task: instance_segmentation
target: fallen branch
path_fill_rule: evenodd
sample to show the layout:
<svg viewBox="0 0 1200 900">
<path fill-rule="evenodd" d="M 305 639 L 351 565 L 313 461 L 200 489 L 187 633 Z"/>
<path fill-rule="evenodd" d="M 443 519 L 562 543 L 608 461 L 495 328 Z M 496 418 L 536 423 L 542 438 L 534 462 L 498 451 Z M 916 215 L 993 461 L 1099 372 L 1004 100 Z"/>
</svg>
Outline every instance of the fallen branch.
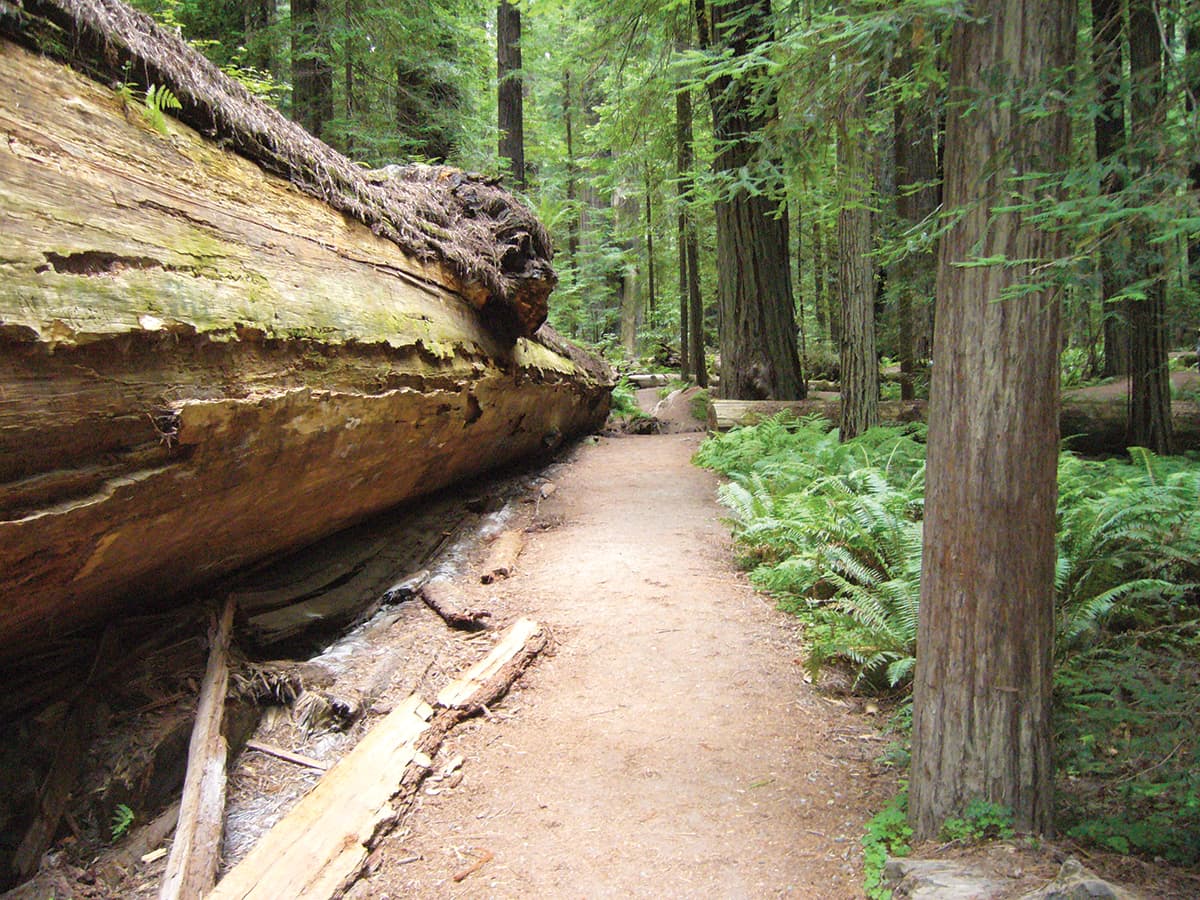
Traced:
<svg viewBox="0 0 1200 900">
<path fill-rule="evenodd" d="M 466 630 L 479 630 L 486 627 L 485 619 L 490 618 L 491 612 L 464 608 L 458 601 L 448 581 L 440 579 L 425 583 L 420 589 L 421 599 L 451 627 Z"/>
<path fill-rule="evenodd" d="M 159 894 L 160 900 L 190 900 L 204 895 L 214 884 L 220 857 L 219 852 L 225 804 L 227 745 L 221 730 L 229 679 L 229 652 L 235 603 L 231 597 L 226 599 L 221 615 L 210 633 L 210 653 L 196 712 L 196 719 L 189 746 L 187 769 L 181 800 L 177 828 Z"/>
<path fill-rule="evenodd" d="M 477 852 L 481 854 L 477 860 L 472 864 L 455 873 L 452 877 L 453 881 L 460 882 L 479 870 L 488 862 L 494 859 L 494 853 L 488 850 L 481 848 L 477 848 Z"/>
<path fill-rule="evenodd" d="M 516 561 L 524 548 L 524 537 L 521 531 L 509 530 L 500 534 L 493 542 L 481 576 L 481 583 L 489 584 L 496 580 L 506 578 L 514 571 Z"/>
<path fill-rule="evenodd" d="M 245 745 L 247 750 L 254 750 L 297 765 L 321 771 L 325 771 L 330 767 L 321 761 L 278 747 L 253 740 L 248 740 Z"/>
</svg>

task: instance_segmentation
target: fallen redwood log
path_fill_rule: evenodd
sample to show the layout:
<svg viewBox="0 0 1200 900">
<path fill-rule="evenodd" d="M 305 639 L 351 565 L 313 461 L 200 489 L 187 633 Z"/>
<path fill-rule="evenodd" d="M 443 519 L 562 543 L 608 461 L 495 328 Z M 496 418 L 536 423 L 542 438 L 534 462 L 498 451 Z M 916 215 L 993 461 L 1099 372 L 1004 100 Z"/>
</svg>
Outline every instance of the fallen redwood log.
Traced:
<svg viewBox="0 0 1200 900">
<path fill-rule="evenodd" d="M 184 61 L 148 61 L 135 39 L 153 23 L 109 0 L 63 3 L 0 5 L 0 232 L 5 236 L 0 291 L 0 597 L 0 666 L 72 629 L 189 589 L 259 560 L 293 550 L 399 503 L 598 428 L 607 414 L 612 373 L 541 326 L 536 297 L 548 295 L 554 277 L 532 216 L 494 185 L 446 169 L 383 174 L 372 182 L 331 150 L 266 115 L 241 129 L 229 108 L 213 101 L 209 121 L 222 146 L 170 118 L 164 135 L 122 94 L 5 39 L 5 33 L 36 43 L 22 23 L 41 13 L 77 39 L 60 41 L 81 53 L 94 44 L 99 62 L 130 58 L 179 95 L 193 121 L 203 120 L 204 99 L 183 44 L 163 31 L 152 36 Z M 491 229 L 490 266 L 470 261 L 480 246 L 480 227 Z M 101 34 L 98 8 L 125 29 Z M 272 172 L 224 147 L 267 158 Z M 327 186 L 330 204 L 311 195 Z"/>
<path fill-rule="evenodd" d="M 1060 431 L 1066 448 L 1082 454 L 1121 454 L 1128 447 L 1125 438 L 1125 399 L 1092 399 L 1067 392 L 1063 396 L 1060 417 Z M 798 416 L 818 415 L 836 423 L 840 417 L 840 399 L 814 399 L 801 401 L 767 401 L 711 400 L 709 404 L 708 429 L 724 431 L 734 427 L 753 424 L 785 411 Z M 1176 400 L 1172 404 L 1175 450 L 1179 451 L 1200 448 L 1200 407 L 1196 403 Z M 926 401 L 884 401 L 879 403 L 880 421 L 885 424 L 893 424 L 926 421 Z"/>
</svg>

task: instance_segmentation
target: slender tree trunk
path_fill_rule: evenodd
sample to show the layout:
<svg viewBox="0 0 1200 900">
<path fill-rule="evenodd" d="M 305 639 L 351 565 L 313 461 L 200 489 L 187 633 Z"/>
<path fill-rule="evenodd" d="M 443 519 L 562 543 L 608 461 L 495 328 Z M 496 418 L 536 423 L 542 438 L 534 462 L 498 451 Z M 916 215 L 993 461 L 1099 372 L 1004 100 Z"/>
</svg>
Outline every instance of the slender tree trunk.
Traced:
<svg viewBox="0 0 1200 900">
<path fill-rule="evenodd" d="M 827 301 L 825 295 L 825 265 L 821 226 L 819 221 L 814 215 L 811 226 L 812 246 L 811 252 L 814 289 L 814 310 L 818 333 L 828 338 L 832 339 L 831 329 L 827 328 Z"/>
<path fill-rule="evenodd" d="M 798 332 L 799 344 L 798 348 L 801 368 L 801 377 L 807 391 L 806 367 L 807 347 L 806 318 L 804 304 L 804 294 L 802 278 L 803 224 L 802 205 L 801 200 L 797 196 L 795 213 L 796 257 L 796 272 L 794 284 L 796 288 Z"/>
<path fill-rule="evenodd" d="M 1128 440 L 1131 445 L 1146 447 L 1160 454 L 1171 453 L 1172 432 L 1169 371 L 1165 315 L 1165 290 L 1164 261 L 1161 245 L 1152 244 L 1153 232 L 1149 224 L 1140 221 L 1133 229 L 1132 245 L 1137 255 L 1138 275 L 1147 282 L 1144 299 L 1130 302 L 1130 373 L 1128 403 Z M 1130 67 L 1133 83 L 1130 111 L 1133 144 L 1131 163 L 1139 172 L 1146 172 L 1157 163 L 1161 143 L 1162 49 L 1155 13 L 1150 0 L 1138 0 L 1130 4 Z"/>
<path fill-rule="evenodd" d="M 870 138 L 863 124 L 863 99 L 861 94 L 846 103 L 839 118 L 837 147 L 840 206 L 838 221 L 839 289 L 841 300 L 841 403 L 840 440 L 847 441 L 878 424 L 879 375 L 874 320 L 875 286 L 870 202 L 871 180 L 869 165 Z"/>
<path fill-rule="evenodd" d="M 269 30 L 275 21 L 276 9 L 274 0 L 245 0 L 243 8 L 244 44 L 247 50 L 247 61 L 250 66 L 265 72 L 273 71 L 274 66 L 274 54 Z"/>
<path fill-rule="evenodd" d="M 1058 452 L 1058 366 L 1060 303 L 1056 286 L 1012 290 L 1046 277 L 1037 264 L 1060 257 L 1060 239 L 1003 207 L 1042 199 L 1051 188 L 1036 173 L 1058 173 L 1069 162 L 1070 119 L 1062 105 L 1053 104 L 1023 118 L 1015 96 L 1061 97 L 1065 89 L 1051 81 L 1070 69 L 1075 42 L 1074 4 L 1051 0 L 975 0 L 968 19 L 955 26 L 950 46 L 950 115 L 946 133 L 945 201 L 959 216 L 940 242 L 933 380 L 930 403 L 925 528 L 919 634 L 914 689 L 910 819 L 918 839 L 935 837 L 944 821 L 978 798 L 1009 807 L 1018 830 L 1049 834 L 1054 823 L 1050 717 L 1054 611 L 1056 476 Z M 1010 262 L 963 266 L 965 262 L 999 256 Z"/>
<path fill-rule="evenodd" d="M 767 192 L 754 195 L 739 187 L 715 201 L 719 304 L 719 341 L 721 356 L 721 396 L 734 399 L 794 399 L 806 396 L 797 353 L 789 255 L 787 216 L 768 195 L 783 187 L 779 184 L 767 184 Z M 753 164 L 759 135 L 765 126 L 772 99 L 762 86 L 760 67 L 733 76 L 721 75 L 708 81 L 717 151 L 713 166 L 716 174 L 730 176 Z M 730 51 L 736 58 L 747 58 L 770 34 L 770 0 L 733 0 L 706 6 L 701 0 L 695 5 L 702 45 Z"/>
<path fill-rule="evenodd" d="M 292 97 L 293 119 L 317 138 L 323 137 L 324 125 L 333 118 L 333 70 L 327 20 L 327 6 L 325 0 L 295 0 L 292 4 L 292 68 L 293 88 Z"/>
<path fill-rule="evenodd" d="M 563 77 L 564 88 L 563 111 L 565 124 L 567 181 L 566 194 L 569 208 L 568 229 L 568 253 L 570 265 L 574 270 L 578 265 L 578 257 L 580 244 L 581 212 L 575 208 L 577 199 L 577 167 L 575 159 L 573 143 L 573 106 L 571 96 L 571 76 L 569 70 L 564 70 Z"/>
<path fill-rule="evenodd" d="M 620 341 L 626 359 L 635 359 L 638 354 L 638 339 L 642 323 L 642 309 L 638 281 L 638 269 L 636 263 L 636 238 L 629 237 L 620 242 L 623 259 L 618 275 L 620 322 Z M 614 229 L 617 233 L 632 236 L 637 234 L 639 222 L 639 210 L 636 196 L 619 188 L 612 195 Z"/>
<path fill-rule="evenodd" d="M 690 380 L 692 376 L 691 337 L 689 299 L 690 282 L 688 264 L 688 225 L 691 184 L 692 156 L 691 102 L 690 89 L 680 83 L 675 84 L 676 172 L 678 212 L 677 219 L 677 230 L 679 277 L 680 345 L 680 373 L 683 380 Z M 686 47 L 686 42 L 677 38 L 676 50 L 681 53 Z"/>
<path fill-rule="evenodd" d="M 654 243 L 652 199 L 653 188 L 648 164 L 644 171 L 645 191 L 645 209 L 644 228 L 646 248 L 647 268 L 647 322 L 653 327 L 656 302 L 656 275 Z"/>
<path fill-rule="evenodd" d="M 1122 0 L 1092 0 L 1093 60 L 1098 92 L 1099 109 L 1094 121 L 1096 150 L 1098 162 L 1115 162 L 1125 143 L 1124 107 L 1120 90 L 1123 79 L 1122 51 L 1124 33 Z M 1129 373 L 1129 300 L 1112 300 L 1124 285 L 1118 270 L 1127 267 L 1123 262 L 1128 253 L 1127 235 L 1118 234 L 1102 242 L 1099 255 L 1100 290 L 1103 310 L 1104 376 L 1111 377 Z M 1101 187 L 1104 192 L 1114 195 L 1125 186 L 1118 167 L 1105 178 Z"/>
<path fill-rule="evenodd" d="M 523 191 L 527 189 L 524 150 L 523 115 L 523 95 L 520 10 L 509 0 L 500 0 L 497 9 L 497 52 L 499 157 L 508 161 L 511 181 L 516 188 Z"/>
<path fill-rule="evenodd" d="M 924 101 L 898 102 L 894 110 L 896 190 L 897 216 L 902 226 L 913 230 L 925 222 L 931 231 L 935 226 L 932 217 L 937 207 L 936 156 L 932 97 L 927 96 Z M 903 400 L 915 399 L 914 382 L 917 353 L 918 323 L 928 322 L 928 299 L 933 293 L 936 254 L 932 248 L 908 253 L 895 265 L 890 287 L 897 299 L 899 358 L 901 373 L 901 396 Z M 902 73 L 911 67 L 911 61 L 903 56 L 898 67 Z M 927 346 L 928 336 L 923 337 Z"/>
</svg>

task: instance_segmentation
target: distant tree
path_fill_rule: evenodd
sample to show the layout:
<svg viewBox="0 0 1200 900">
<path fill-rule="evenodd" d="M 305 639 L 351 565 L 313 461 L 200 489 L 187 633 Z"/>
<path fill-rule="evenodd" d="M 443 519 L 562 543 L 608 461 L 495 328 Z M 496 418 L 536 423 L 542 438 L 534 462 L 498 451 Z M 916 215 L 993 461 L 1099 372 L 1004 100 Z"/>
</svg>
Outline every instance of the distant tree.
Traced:
<svg viewBox="0 0 1200 900">
<path fill-rule="evenodd" d="M 878 423 L 879 370 L 876 349 L 874 309 L 876 293 L 871 203 L 872 181 L 870 167 L 872 140 L 865 123 L 864 85 L 857 85 L 847 97 L 838 119 L 837 144 L 839 203 L 838 229 L 839 287 L 841 318 L 840 366 L 841 370 L 841 413 L 839 436 L 842 441 L 850 440 Z"/>
<path fill-rule="evenodd" d="M 933 380 L 930 402 L 920 619 L 914 687 L 909 816 L 918 839 L 935 837 L 947 817 L 961 814 L 968 803 L 981 798 L 1010 808 L 1018 829 L 1042 834 L 1053 830 L 1053 806 L 1050 711 L 1054 618 L 1055 531 L 1060 297 L 1043 268 L 1061 258 L 1060 235 L 1033 222 L 1070 150 L 1070 122 L 1056 78 L 1070 70 L 1076 38 L 1073 3 L 1056 0 L 976 0 L 954 28 L 950 46 L 950 113 L 946 132 L 945 203 L 953 221 L 939 247 Z"/>
<path fill-rule="evenodd" d="M 771 37 L 770 0 L 697 0 L 696 9 L 701 44 L 719 55 L 722 64 L 706 79 L 712 109 L 715 144 L 714 171 L 725 180 L 715 201 L 721 367 L 720 394 L 726 398 L 793 399 L 806 395 L 797 351 L 786 208 L 779 207 L 782 185 L 778 176 L 768 176 L 761 189 L 753 191 L 737 180 L 755 163 L 761 136 L 774 104 L 774 91 L 765 78 L 764 63 L 754 61 L 754 55 Z M 726 54 L 738 62 L 735 69 L 728 68 Z"/>
<path fill-rule="evenodd" d="M 1166 290 L 1164 244 L 1155 240 L 1157 236 L 1153 226 L 1142 218 L 1135 227 L 1132 237 L 1132 251 L 1136 256 L 1143 298 L 1129 303 L 1129 396 L 1127 442 L 1163 454 L 1171 452 L 1172 428 L 1166 325 Z M 1153 0 L 1133 0 L 1129 7 L 1129 41 L 1132 87 L 1129 113 L 1132 145 L 1131 165 L 1137 173 L 1148 173 L 1165 151 L 1162 138 L 1163 49 Z"/>
<path fill-rule="evenodd" d="M 291 7 L 292 24 L 292 113 L 294 120 L 316 137 L 325 137 L 325 127 L 334 117 L 332 50 L 329 37 L 330 32 L 329 11 L 326 0 L 293 0 Z"/>
<path fill-rule="evenodd" d="M 525 163 L 524 114 L 521 38 L 521 14 L 516 4 L 510 0 L 500 0 L 497 9 L 497 52 L 499 156 L 508 161 L 511 183 L 521 191 L 527 188 Z"/>
</svg>

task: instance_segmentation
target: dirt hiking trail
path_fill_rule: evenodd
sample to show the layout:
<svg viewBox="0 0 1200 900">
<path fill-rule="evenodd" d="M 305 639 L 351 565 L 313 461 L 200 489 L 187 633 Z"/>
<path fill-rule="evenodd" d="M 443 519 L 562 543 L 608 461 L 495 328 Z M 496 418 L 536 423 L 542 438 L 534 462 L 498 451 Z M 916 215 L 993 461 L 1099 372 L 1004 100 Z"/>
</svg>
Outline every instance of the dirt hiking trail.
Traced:
<svg viewBox="0 0 1200 900">
<path fill-rule="evenodd" d="M 492 713 L 452 732 L 434 764 L 463 755 L 462 778 L 425 786 L 413 811 L 374 856 L 377 868 L 350 891 L 349 897 L 861 897 L 860 839 L 864 823 L 894 787 L 873 765 L 884 744 L 835 699 L 821 697 L 805 682 L 793 620 L 750 589 L 734 564 L 728 530 L 715 497 L 716 477 L 690 464 L 701 435 L 604 438 L 583 445 L 551 473 L 557 489 L 536 506 L 536 525 L 512 578 L 484 590 L 498 627 L 524 614 L 549 627 L 554 643 Z M 452 878 L 485 858 L 485 863 L 456 883 Z"/>
</svg>

